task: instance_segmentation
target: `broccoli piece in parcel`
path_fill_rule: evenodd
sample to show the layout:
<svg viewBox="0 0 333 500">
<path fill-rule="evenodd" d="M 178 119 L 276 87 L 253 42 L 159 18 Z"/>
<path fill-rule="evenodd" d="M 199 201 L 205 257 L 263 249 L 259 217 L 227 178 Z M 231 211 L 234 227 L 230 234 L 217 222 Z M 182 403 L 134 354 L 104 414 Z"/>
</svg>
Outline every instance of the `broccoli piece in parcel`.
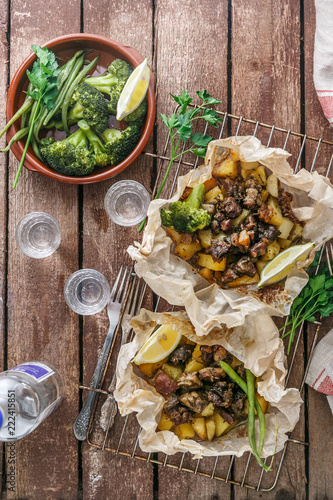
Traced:
<svg viewBox="0 0 333 500">
<path fill-rule="evenodd" d="M 135 124 L 141 127 L 141 126 L 144 122 L 146 118 L 148 108 L 148 104 L 146 100 L 144 100 L 134 111 L 125 117 L 124 116 L 124 121 L 125 121 L 130 124 Z"/>
<path fill-rule="evenodd" d="M 192 233 L 199 229 L 203 229 L 210 224 L 211 217 L 205 210 L 200 208 L 205 194 L 205 188 L 204 184 L 199 184 L 193 188 L 189 196 L 184 202 L 180 201 L 173 202 L 169 204 L 169 210 L 162 208 L 160 212 L 162 224 L 166 227 L 173 227 L 177 232 Z"/>
<path fill-rule="evenodd" d="M 42 139 L 39 144 L 40 151 L 43 161 L 52 168 L 61 174 L 75 176 L 83 176 L 89 174 L 94 168 L 96 164 L 95 158 L 88 148 L 88 142 L 81 128 L 64 140 L 56 141 L 51 137 Z"/>
<path fill-rule="evenodd" d="M 76 86 L 70 102 L 70 109 L 67 120 L 69 124 L 75 123 L 81 119 L 85 120 L 97 134 L 102 134 L 108 125 L 108 105 L 103 95 L 100 91 L 84 82 L 82 82 Z"/>
<path fill-rule="evenodd" d="M 106 74 L 96 77 L 91 77 L 84 80 L 85 83 L 90 85 L 102 93 L 108 94 L 110 98 L 108 105 L 109 113 L 116 115 L 117 104 L 121 93 L 125 85 L 125 84 L 133 70 L 131 66 L 126 62 L 120 59 L 115 59 L 110 65 Z"/>
<path fill-rule="evenodd" d="M 105 143 L 105 147 L 109 153 L 111 160 L 111 165 L 116 165 L 120 163 L 131 153 L 138 143 L 140 139 L 141 135 L 139 127 L 136 125 L 129 125 L 125 130 L 111 129 L 106 129 L 102 135 L 102 139 L 103 139 Z"/>
</svg>

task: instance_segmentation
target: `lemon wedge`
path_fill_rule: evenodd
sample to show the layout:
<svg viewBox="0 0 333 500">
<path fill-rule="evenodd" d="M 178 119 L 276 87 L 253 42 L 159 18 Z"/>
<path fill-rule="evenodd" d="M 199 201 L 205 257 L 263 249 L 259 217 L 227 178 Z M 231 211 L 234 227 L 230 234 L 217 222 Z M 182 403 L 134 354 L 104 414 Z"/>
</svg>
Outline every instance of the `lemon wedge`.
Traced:
<svg viewBox="0 0 333 500">
<path fill-rule="evenodd" d="M 156 331 L 145 343 L 141 348 L 133 360 L 134 364 L 154 363 L 160 361 L 166 357 L 176 348 L 180 341 L 182 335 L 171 329 L 170 325 L 164 325 L 159 328 Z"/>
<path fill-rule="evenodd" d="M 150 70 L 148 66 L 148 60 L 147 58 L 138 66 L 137 66 L 128 79 L 120 95 L 117 106 L 117 113 L 116 117 L 119 121 L 137 109 L 143 100 L 148 90 L 150 79 Z"/>
<path fill-rule="evenodd" d="M 314 247 L 314 243 L 308 243 L 306 244 L 293 246 L 288 248 L 279 254 L 271 261 L 266 265 L 261 274 L 260 278 L 260 282 L 258 283 L 258 287 L 265 285 L 272 284 L 277 282 L 281 280 L 287 276 L 291 270 L 295 262 L 305 260 L 308 256 L 310 252 Z"/>
</svg>

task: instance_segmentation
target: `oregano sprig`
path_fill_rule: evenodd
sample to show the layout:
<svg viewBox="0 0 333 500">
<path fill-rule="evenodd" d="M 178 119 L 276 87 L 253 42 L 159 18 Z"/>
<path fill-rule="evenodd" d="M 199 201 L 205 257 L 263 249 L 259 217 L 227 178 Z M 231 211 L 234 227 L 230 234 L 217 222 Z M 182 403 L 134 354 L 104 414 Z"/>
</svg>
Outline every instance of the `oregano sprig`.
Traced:
<svg viewBox="0 0 333 500">
<path fill-rule="evenodd" d="M 190 106 L 193 100 L 187 91 L 183 90 L 181 95 L 176 95 L 170 94 L 175 101 L 180 107 L 177 113 L 173 113 L 169 118 L 164 114 L 160 113 L 161 118 L 169 130 L 170 136 L 170 160 L 165 175 L 154 199 L 158 199 L 168 177 L 173 162 L 187 153 L 192 153 L 199 157 L 204 158 L 206 154 L 207 145 L 214 138 L 205 134 L 193 133 L 192 128 L 196 120 L 202 120 L 217 128 L 222 119 L 215 110 L 209 107 L 222 102 L 218 99 L 211 97 L 206 90 L 196 92 L 201 102 L 197 107 Z M 184 143 L 189 143 L 188 148 L 183 151 L 181 150 Z M 139 227 L 139 233 L 143 228 L 146 218 Z"/>
<path fill-rule="evenodd" d="M 39 116 L 42 104 L 49 110 L 55 105 L 54 100 L 57 95 L 58 91 L 57 77 L 60 71 L 56 58 L 54 53 L 46 48 L 42 48 L 33 44 L 31 49 L 35 52 L 37 59 L 34 64 L 31 72 L 27 70 L 27 75 L 34 89 L 26 91 L 27 95 L 36 101 L 33 114 L 29 124 L 29 131 L 25 146 L 14 183 L 13 188 L 16 187 L 29 145 L 33 131 L 35 123 Z"/>
</svg>

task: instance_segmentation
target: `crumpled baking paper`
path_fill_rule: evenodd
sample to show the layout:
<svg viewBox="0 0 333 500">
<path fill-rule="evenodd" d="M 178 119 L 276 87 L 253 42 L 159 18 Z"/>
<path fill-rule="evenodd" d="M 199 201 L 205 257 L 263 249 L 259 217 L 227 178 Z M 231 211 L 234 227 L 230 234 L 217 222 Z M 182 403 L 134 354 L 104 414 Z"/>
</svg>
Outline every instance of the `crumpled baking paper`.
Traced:
<svg viewBox="0 0 333 500">
<path fill-rule="evenodd" d="M 327 241 L 333 237 L 333 187 L 329 180 L 315 172 L 311 173 L 302 168 L 295 176 L 287 160 L 290 154 L 281 149 L 264 147 L 259 140 L 252 136 L 237 136 L 210 142 L 208 146 L 205 164 L 195 170 L 191 170 L 184 176 L 178 178 L 178 190 L 171 200 L 159 199 L 152 201 L 148 210 L 148 221 L 141 244 L 136 243 L 128 248 L 128 252 L 135 262 L 136 273 L 145 280 L 152 290 L 173 305 L 185 307 L 191 321 L 195 327 L 197 335 L 206 335 L 212 329 L 222 323 L 229 327 L 242 325 L 250 314 L 277 316 L 288 315 L 292 302 L 309 280 L 305 269 L 314 258 L 313 250 L 307 260 L 296 264 L 285 281 L 283 290 L 266 297 L 258 297 L 256 285 L 232 289 L 222 289 L 216 284 L 211 285 L 188 264 L 170 251 L 172 243 L 161 225 L 160 208 L 168 206 L 169 202 L 178 200 L 187 186 L 192 187 L 211 178 L 214 164 L 219 161 L 220 148 L 224 147 L 237 151 L 242 161 L 258 161 L 277 176 L 285 189 L 294 194 L 294 212 L 299 219 L 306 221 L 303 233 L 303 241 L 314 242 L 316 251 Z"/>
<path fill-rule="evenodd" d="M 115 396 L 121 415 L 127 415 L 136 411 L 138 421 L 142 428 L 139 438 L 139 445 L 144 452 L 162 452 L 169 455 L 179 452 L 191 452 L 196 459 L 205 456 L 230 455 L 240 456 L 247 451 L 251 451 L 247 435 L 247 422 L 244 422 L 226 434 L 210 442 L 198 442 L 192 439 L 181 440 L 171 431 L 156 431 L 161 415 L 165 400 L 156 390 L 137 373 L 142 373 L 130 362 L 158 325 L 170 324 L 172 328 L 193 341 L 202 343 L 202 338 L 198 337 L 185 312 L 155 313 L 142 309 L 137 317 L 133 318 L 131 322 L 136 334 L 132 342 L 122 346 L 118 358 L 116 371 L 117 381 Z M 265 416 L 266 422 L 266 434 L 262 457 L 273 455 L 276 441 L 276 451 L 281 451 L 288 437 L 286 433 L 291 432 L 298 421 L 302 402 L 299 391 L 294 388 L 284 390 L 284 382 L 286 374 L 284 348 L 276 327 L 269 316 L 249 316 L 246 324 L 229 330 L 214 329 L 204 339 L 205 344 L 220 344 L 233 354 L 257 376 L 261 376 L 261 380 L 258 384 L 257 391 L 271 404 Z M 259 436 L 259 425 L 256 418 L 256 436 Z M 263 335 L 268 328 L 270 335 Z"/>
</svg>

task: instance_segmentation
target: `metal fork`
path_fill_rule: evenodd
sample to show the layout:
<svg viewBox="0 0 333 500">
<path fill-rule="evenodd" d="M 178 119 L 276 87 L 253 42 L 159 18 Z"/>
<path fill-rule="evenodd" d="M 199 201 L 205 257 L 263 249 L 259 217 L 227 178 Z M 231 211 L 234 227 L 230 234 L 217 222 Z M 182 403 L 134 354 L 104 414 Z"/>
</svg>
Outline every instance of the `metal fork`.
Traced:
<svg viewBox="0 0 333 500">
<path fill-rule="evenodd" d="M 130 322 L 131 318 L 138 313 L 141 307 L 146 287 L 146 283 L 142 286 L 140 291 L 141 280 L 134 274 L 131 290 L 130 290 L 122 320 L 122 327 L 121 346 L 129 342 L 132 328 Z M 105 432 L 105 436 L 102 449 L 104 449 L 109 430 L 110 430 L 114 423 L 118 408 L 114 396 L 114 391 L 116 387 L 116 373 L 114 373 L 112 380 L 108 389 L 110 393 L 102 407 L 101 414 L 100 424 Z"/>
<path fill-rule="evenodd" d="M 107 308 L 110 323 L 109 330 L 107 335 L 100 355 L 90 384 L 90 388 L 95 389 L 100 389 L 103 376 L 110 351 L 115 331 L 118 324 L 123 302 L 126 296 L 126 293 L 131 275 L 126 268 L 121 267 L 116 280 L 112 289 L 110 299 Z M 87 395 L 81 410 L 74 424 L 74 433 L 77 439 L 81 441 L 85 440 L 87 436 L 88 427 L 98 393 L 92 390 Z"/>
</svg>

